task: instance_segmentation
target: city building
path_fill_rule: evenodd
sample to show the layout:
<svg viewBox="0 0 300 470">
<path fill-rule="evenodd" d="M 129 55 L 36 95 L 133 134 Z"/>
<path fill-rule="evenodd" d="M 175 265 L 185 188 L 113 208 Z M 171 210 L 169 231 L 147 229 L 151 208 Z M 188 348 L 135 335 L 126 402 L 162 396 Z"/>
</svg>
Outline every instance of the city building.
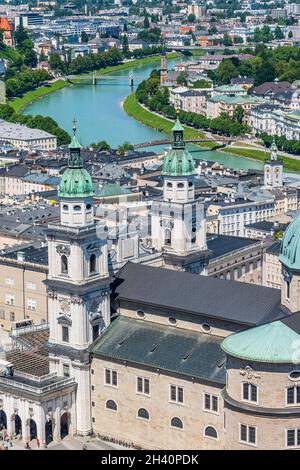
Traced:
<svg viewBox="0 0 300 470">
<path fill-rule="evenodd" d="M 57 149 L 57 137 L 47 132 L 42 130 L 29 128 L 24 125 L 8 122 L 0 119 L 0 140 L 4 142 L 8 142 L 14 145 L 17 149 L 28 148 L 34 148 L 34 147 L 46 150 Z"/>
</svg>

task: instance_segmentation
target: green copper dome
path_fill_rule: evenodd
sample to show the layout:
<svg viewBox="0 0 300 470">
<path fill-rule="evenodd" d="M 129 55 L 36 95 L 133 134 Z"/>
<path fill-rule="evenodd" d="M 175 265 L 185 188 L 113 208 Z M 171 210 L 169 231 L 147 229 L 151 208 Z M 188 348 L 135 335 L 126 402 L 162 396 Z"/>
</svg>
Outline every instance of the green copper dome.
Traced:
<svg viewBox="0 0 300 470">
<path fill-rule="evenodd" d="M 300 270 L 300 217 L 298 217 L 290 223 L 286 231 L 283 239 L 281 244 L 279 260 L 287 267 L 294 270 Z"/>
<path fill-rule="evenodd" d="M 172 130 L 174 139 L 173 142 L 172 147 L 168 152 L 164 159 L 163 164 L 162 174 L 165 176 L 190 176 L 195 174 L 195 167 L 193 158 L 189 152 L 185 148 L 185 143 L 183 139 L 183 128 L 178 118 Z"/>
<path fill-rule="evenodd" d="M 75 120 L 73 122 L 73 131 L 74 133 L 69 147 L 70 153 L 68 163 L 68 167 L 61 177 L 58 192 L 58 197 L 69 198 L 88 197 L 94 195 L 94 189 L 91 176 L 83 167 L 83 160 L 81 154 L 81 146 L 75 134 L 76 130 Z"/>
<path fill-rule="evenodd" d="M 299 346 L 300 336 L 293 330 L 281 321 L 277 321 L 260 326 L 238 333 L 228 336 L 221 344 L 221 348 L 229 355 L 246 360 L 258 362 L 277 363 L 288 363 L 299 362 Z"/>
</svg>

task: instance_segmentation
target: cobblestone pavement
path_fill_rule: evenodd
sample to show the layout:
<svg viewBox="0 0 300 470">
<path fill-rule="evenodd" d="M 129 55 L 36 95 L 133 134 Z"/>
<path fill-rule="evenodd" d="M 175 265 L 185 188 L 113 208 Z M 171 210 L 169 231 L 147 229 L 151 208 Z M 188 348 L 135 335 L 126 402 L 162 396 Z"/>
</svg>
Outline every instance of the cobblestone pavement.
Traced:
<svg viewBox="0 0 300 470">
<path fill-rule="evenodd" d="M 76 436 L 66 436 L 61 442 L 57 443 L 50 443 L 46 448 L 37 448 L 36 442 L 34 439 L 30 444 L 31 450 L 79 450 L 83 450 L 83 446 L 86 445 L 86 450 L 128 450 L 128 448 L 115 444 L 102 441 L 96 438 L 91 438 L 87 439 L 82 437 Z M 19 440 L 14 439 L 12 442 L 14 447 L 10 447 L 9 450 L 24 450 L 24 443 Z"/>
</svg>

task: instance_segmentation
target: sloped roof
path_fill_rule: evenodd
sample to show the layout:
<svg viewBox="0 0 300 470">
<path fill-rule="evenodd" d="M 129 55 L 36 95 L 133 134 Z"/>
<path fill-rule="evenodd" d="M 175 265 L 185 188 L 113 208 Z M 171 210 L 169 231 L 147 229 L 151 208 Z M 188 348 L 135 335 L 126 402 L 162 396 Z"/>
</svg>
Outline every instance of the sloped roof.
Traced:
<svg viewBox="0 0 300 470">
<path fill-rule="evenodd" d="M 126 361 L 174 373 L 212 381 L 223 385 L 225 381 L 225 355 L 220 346 L 222 338 L 202 333 L 169 327 L 164 325 L 151 323 L 120 316 L 114 320 L 106 331 L 91 347 L 93 354 L 119 360 Z"/>
<path fill-rule="evenodd" d="M 274 322 L 231 335 L 222 342 L 221 347 L 226 353 L 239 358 L 252 361 L 272 363 L 300 363 L 299 347 L 300 343 L 300 335 L 280 320 Z"/>
<path fill-rule="evenodd" d="M 134 302 L 162 307 L 193 314 L 222 319 L 244 325 L 254 326 L 276 320 L 287 315 L 281 309 L 281 295 L 280 290 L 249 284 L 203 276 L 186 272 L 182 272 L 132 263 L 128 262 L 116 275 L 119 284 L 115 289 L 120 299 L 128 300 Z"/>
</svg>

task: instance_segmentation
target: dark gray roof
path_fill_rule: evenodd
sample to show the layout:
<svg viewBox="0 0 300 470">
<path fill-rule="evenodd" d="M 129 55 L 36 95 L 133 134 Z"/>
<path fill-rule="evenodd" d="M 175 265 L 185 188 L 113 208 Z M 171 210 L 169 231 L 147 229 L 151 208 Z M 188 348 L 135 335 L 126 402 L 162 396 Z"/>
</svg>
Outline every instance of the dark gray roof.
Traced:
<svg viewBox="0 0 300 470">
<path fill-rule="evenodd" d="M 281 320 L 284 324 L 286 324 L 289 328 L 293 329 L 296 333 L 300 334 L 300 312 L 297 312 Z M 299 358 L 299 353 L 297 356 L 298 360 Z M 297 349 L 295 349 L 295 354 L 297 351 Z"/>
<path fill-rule="evenodd" d="M 255 240 L 248 238 L 237 237 L 224 235 L 215 235 L 207 239 L 207 246 L 211 253 L 209 257 L 211 260 L 238 250 L 249 247 L 253 245 L 257 245 L 259 242 L 259 240 Z"/>
<path fill-rule="evenodd" d="M 285 316 L 280 307 L 280 290 L 244 283 L 214 278 L 188 273 L 136 264 L 128 262 L 116 275 L 119 285 L 115 288 L 119 298 L 143 304 L 153 305 L 174 310 L 221 319 L 245 325 L 259 325 Z"/>
<path fill-rule="evenodd" d="M 222 385 L 225 383 L 225 353 L 220 349 L 220 344 L 223 338 L 207 334 L 175 328 L 120 316 L 114 320 L 103 336 L 96 340 L 91 349 L 94 354 L 103 356 L 109 360 L 114 359 L 128 362 L 163 370 L 168 372 L 216 382 Z"/>
<path fill-rule="evenodd" d="M 48 247 L 46 246 L 37 248 L 33 246 L 23 248 L 19 248 L 12 252 L 5 252 L 1 255 L 0 256 L 0 261 L 1 263 L 1 258 L 8 258 L 13 260 L 17 260 L 18 256 L 18 252 L 23 252 L 25 257 L 24 261 L 27 262 L 41 265 L 48 266 Z"/>
<path fill-rule="evenodd" d="M 267 253 L 275 255 L 279 255 L 280 251 L 281 243 L 280 241 L 276 241 L 276 242 L 269 246 L 266 250 Z"/>
</svg>

